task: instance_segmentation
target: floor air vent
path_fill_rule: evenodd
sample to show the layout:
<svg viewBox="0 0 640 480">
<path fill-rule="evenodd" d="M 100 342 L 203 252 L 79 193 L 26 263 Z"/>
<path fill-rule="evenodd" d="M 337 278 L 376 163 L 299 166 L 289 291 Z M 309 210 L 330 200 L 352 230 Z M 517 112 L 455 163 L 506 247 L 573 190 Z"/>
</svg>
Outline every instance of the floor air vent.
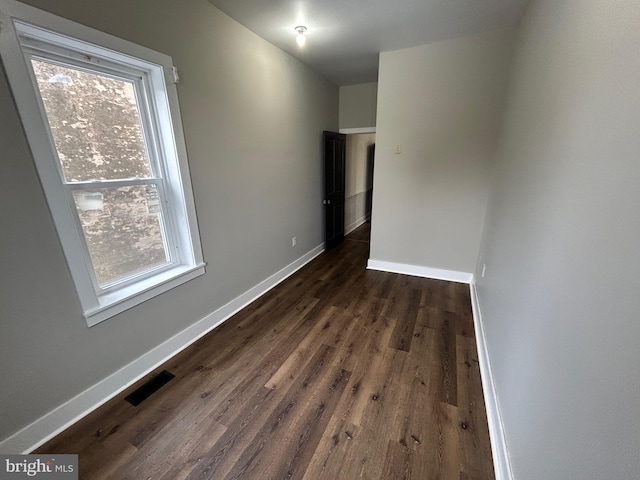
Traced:
<svg viewBox="0 0 640 480">
<path fill-rule="evenodd" d="M 168 371 L 164 370 L 152 378 L 125 398 L 125 400 L 132 404 L 134 407 L 138 405 L 158 390 L 172 379 L 174 375 Z"/>
</svg>

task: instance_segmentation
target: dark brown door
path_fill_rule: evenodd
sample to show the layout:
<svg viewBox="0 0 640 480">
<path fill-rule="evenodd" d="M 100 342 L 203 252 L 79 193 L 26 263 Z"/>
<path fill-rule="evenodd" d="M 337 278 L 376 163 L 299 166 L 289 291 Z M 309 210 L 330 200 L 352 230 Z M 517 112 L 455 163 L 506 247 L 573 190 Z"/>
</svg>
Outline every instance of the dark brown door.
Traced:
<svg viewBox="0 0 640 480">
<path fill-rule="evenodd" d="M 325 191 L 324 203 L 325 209 L 325 249 L 330 249 L 342 242 L 344 238 L 345 175 L 346 135 L 333 132 L 325 131 L 324 136 Z"/>
</svg>

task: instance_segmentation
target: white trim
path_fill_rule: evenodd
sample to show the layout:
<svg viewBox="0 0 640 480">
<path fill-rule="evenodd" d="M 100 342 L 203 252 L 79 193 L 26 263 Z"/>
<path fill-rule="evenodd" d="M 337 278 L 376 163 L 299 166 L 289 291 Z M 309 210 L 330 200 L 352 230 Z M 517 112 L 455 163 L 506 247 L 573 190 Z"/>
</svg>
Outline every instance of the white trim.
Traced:
<svg viewBox="0 0 640 480">
<path fill-rule="evenodd" d="M 324 245 L 319 245 L 247 291 L 138 358 L 129 364 L 105 378 L 9 437 L 0 442 L 0 453 L 29 453 L 105 403 L 200 338 L 221 324 L 237 312 L 274 287 L 321 254 L 324 250 Z"/>
<path fill-rule="evenodd" d="M 376 133 L 376 127 L 374 126 L 375 127 L 371 127 L 349 128 L 343 128 L 339 129 L 339 133 L 342 134 L 357 134 L 372 133 Z"/>
<path fill-rule="evenodd" d="M 509 457 L 497 393 L 495 387 L 486 341 L 475 282 L 471 282 L 470 290 L 475 333 L 482 384 L 490 437 L 494 467 L 496 480 L 513 480 L 513 475 Z"/>
<path fill-rule="evenodd" d="M 345 237 L 347 235 L 365 223 L 369 220 L 370 216 L 369 214 L 366 214 L 350 224 L 345 229 L 344 233 Z"/>
<path fill-rule="evenodd" d="M 137 282 L 134 296 L 129 294 L 126 289 L 117 290 L 111 293 L 106 294 L 101 297 L 101 305 L 84 313 L 84 317 L 89 327 L 93 326 L 113 316 L 137 305 L 149 299 L 159 295 L 193 279 L 205 273 L 205 263 L 193 266 L 181 266 L 144 280 Z"/>
<path fill-rule="evenodd" d="M 473 282 L 473 275 L 472 273 L 440 269 L 428 267 L 375 260 L 368 259 L 367 269 L 369 269 L 409 275 L 455 282 L 469 284 Z"/>
</svg>

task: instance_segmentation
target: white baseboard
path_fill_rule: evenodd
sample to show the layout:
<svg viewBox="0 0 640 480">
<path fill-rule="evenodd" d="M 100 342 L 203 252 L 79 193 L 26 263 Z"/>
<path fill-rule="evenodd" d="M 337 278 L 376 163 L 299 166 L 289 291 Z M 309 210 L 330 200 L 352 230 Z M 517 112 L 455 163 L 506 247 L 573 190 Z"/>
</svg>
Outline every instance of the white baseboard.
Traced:
<svg viewBox="0 0 640 480">
<path fill-rule="evenodd" d="M 0 442 L 0 453 L 29 453 L 118 394 L 225 321 L 237 312 L 281 282 L 318 256 L 324 251 L 324 245 L 319 245 L 304 255 L 252 288 L 127 365 L 89 388 L 14 434 Z"/>
<path fill-rule="evenodd" d="M 449 281 L 468 284 L 471 284 L 473 280 L 473 273 L 446 270 L 428 267 L 375 260 L 369 259 L 367 266 L 368 269 L 390 272 L 422 277 Z"/>
<path fill-rule="evenodd" d="M 361 217 L 349 225 L 345 227 L 344 235 L 346 236 L 347 235 L 362 225 L 369 220 L 369 215 L 364 215 L 366 216 Z"/>
<path fill-rule="evenodd" d="M 470 289 L 475 333 L 484 398 L 487 415 L 494 467 L 496 480 L 513 480 L 513 475 L 510 463 L 502 419 L 491 368 L 484 331 L 481 313 L 475 283 L 471 282 Z"/>
<path fill-rule="evenodd" d="M 376 133 L 376 128 L 375 126 L 374 127 L 370 127 L 348 128 L 343 128 L 339 129 L 339 133 L 344 134 L 355 134 L 372 133 Z"/>
</svg>

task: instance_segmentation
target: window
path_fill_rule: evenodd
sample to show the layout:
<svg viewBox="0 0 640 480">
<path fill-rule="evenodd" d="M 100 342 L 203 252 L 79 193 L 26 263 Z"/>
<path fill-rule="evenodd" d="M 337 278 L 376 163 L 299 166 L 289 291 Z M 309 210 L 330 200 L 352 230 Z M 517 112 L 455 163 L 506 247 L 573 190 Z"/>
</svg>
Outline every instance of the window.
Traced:
<svg viewBox="0 0 640 480">
<path fill-rule="evenodd" d="M 0 51 L 34 157 L 38 171 L 87 322 L 90 326 L 204 273 L 204 269 L 191 190 L 171 59 L 166 56 L 26 6 L 15 3 L 8 6 L 0 18 Z"/>
</svg>

